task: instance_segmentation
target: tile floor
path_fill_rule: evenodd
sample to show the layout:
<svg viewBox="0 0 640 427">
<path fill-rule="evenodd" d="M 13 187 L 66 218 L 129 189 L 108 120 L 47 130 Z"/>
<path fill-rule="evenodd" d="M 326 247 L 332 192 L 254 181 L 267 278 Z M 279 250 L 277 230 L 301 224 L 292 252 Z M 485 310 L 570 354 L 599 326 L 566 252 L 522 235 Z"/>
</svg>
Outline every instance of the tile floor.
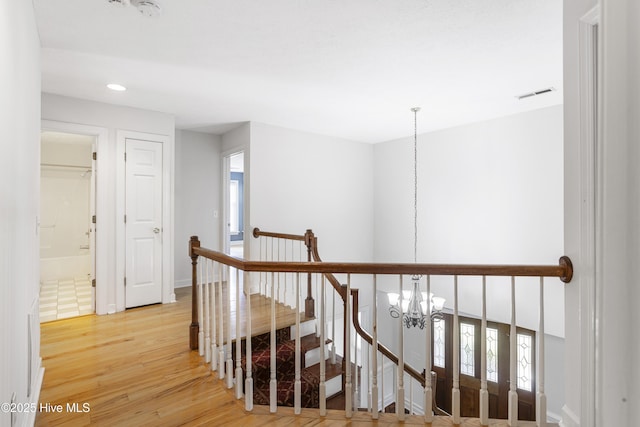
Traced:
<svg viewBox="0 0 640 427">
<path fill-rule="evenodd" d="M 76 278 L 56 281 L 47 281 L 42 283 L 40 289 L 40 321 L 45 322 L 72 317 L 84 315 L 93 313 L 92 300 L 92 289 L 90 280 L 86 278 Z"/>
</svg>

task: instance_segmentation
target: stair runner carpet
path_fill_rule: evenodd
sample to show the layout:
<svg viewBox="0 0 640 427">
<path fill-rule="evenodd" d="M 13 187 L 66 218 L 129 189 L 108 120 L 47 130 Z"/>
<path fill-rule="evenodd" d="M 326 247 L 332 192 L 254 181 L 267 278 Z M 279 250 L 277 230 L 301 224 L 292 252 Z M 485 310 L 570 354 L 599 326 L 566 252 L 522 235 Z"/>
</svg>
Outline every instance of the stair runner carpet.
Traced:
<svg viewBox="0 0 640 427">
<path fill-rule="evenodd" d="M 291 340 L 289 328 L 284 328 L 276 331 L 276 362 L 277 406 L 294 406 L 295 370 L 295 340 Z M 252 375 L 254 386 L 254 404 L 263 405 L 269 405 L 270 401 L 271 360 L 270 343 L 270 332 L 252 337 Z M 301 344 L 300 360 L 301 364 L 301 406 L 307 408 L 319 408 L 319 377 L 304 369 L 305 354 L 309 349 Z M 246 363 L 245 340 L 242 344 L 242 355 L 241 364 L 244 372 L 246 372 Z"/>
</svg>

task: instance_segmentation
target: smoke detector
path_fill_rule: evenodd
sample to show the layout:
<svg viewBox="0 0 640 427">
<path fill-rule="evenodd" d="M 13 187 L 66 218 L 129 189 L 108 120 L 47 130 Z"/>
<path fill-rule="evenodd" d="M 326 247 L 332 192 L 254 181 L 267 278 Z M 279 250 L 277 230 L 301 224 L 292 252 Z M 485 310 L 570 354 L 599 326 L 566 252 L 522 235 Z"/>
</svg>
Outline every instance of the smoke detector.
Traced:
<svg viewBox="0 0 640 427">
<path fill-rule="evenodd" d="M 133 0 L 132 2 L 136 5 L 139 12 L 144 15 L 150 17 L 155 17 L 160 15 L 162 10 L 158 2 L 154 0 Z"/>
<path fill-rule="evenodd" d="M 160 15 L 162 11 L 160 4 L 157 0 L 106 0 L 111 4 L 123 6 L 127 6 L 131 5 L 135 6 L 140 13 L 145 16 L 152 17 L 156 17 Z"/>
</svg>

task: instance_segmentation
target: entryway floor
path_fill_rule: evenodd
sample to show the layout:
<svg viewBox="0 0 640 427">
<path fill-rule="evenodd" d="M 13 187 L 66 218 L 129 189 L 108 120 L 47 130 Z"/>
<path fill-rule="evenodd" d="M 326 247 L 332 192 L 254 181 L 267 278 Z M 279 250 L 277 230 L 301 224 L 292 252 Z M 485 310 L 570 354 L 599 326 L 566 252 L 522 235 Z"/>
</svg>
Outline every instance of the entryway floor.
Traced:
<svg viewBox="0 0 640 427">
<path fill-rule="evenodd" d="M 89 314 L 93 314 L 92 299 L 92 289 L 90 280 L 86 278 L 69 279 L 56 281 L 46 281 L 41 284 L 40 291 L 40 322 L 45 322 Z"/>
</svg>

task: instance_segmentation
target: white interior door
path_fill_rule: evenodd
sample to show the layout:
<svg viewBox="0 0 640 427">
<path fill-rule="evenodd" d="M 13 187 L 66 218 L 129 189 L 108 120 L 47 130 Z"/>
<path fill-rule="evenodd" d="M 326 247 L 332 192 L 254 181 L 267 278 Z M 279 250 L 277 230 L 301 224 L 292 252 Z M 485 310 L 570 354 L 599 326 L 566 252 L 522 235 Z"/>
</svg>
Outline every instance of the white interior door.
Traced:
<svg viewBox="0 0 640 427">
<path fill-rule="evenodd" d="M 127 308 L 162 302 L 162 197 L 163 193 L 162 174 L 162 143 L 126 138 L 125 207 L 126 260 L 125 265 L 125 304 Z"/>
</svg>

